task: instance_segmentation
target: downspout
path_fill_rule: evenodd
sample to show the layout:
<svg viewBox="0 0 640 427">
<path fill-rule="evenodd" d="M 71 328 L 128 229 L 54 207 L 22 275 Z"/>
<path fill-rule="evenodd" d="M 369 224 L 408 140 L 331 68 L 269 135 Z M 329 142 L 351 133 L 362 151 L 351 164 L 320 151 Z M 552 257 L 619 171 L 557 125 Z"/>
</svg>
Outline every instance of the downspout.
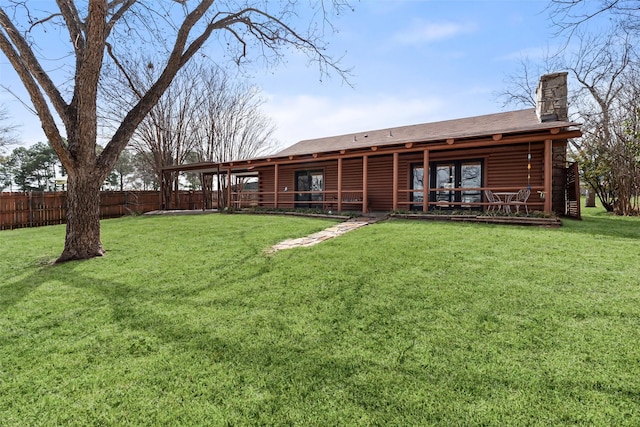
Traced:
<svg viewBox="0 0 640 427">
<path fill-rule="evenodd" d="M 429 185 L 429 150 L 425 149 L 423 153 L 423 213 L 428 211 Z"/>
<path fill-rule="evenodd" d="M 363 170 L 363 199 L 362 204 L 363 202 L 362 213 L 364 214 L 368 213 L 368 155 L 363 155 L 363 166 L 362 164 Z"/>
<path fill-rule="evenodd" d="M 274 188 L 274 208 L 278 210 L 278 201 L 279 171 L 278 163 L 274 163 L 274 183 L 275 181 Z"/>
<path fill-rule="evenodd" d="M 228 184 L 227 193 L 227 205 L 226 207 L 230 209 L 232 207 L 231 204 L 231 167 L 229 167 L 227 174 L 227 186 Z"/>
<path fill-rule="evenodd" d="M 337 212 L 342 212 L 342 191 L 343 169 L 343 160 L 340 156 L 337 160 L 338 175 L 337 200 Z M 363 199 L 363 204 L 364 202 L 364 197 Z"/>
<path fill-rule="evenodd" d="M 553 176 L 552 157 L 552 140 L 547 139 L 549 140 L 545 140 L 544 151 L 544 193 L 545 197 L 544 204 L 544 212 L 548 214 L 552 214 L 552 180 Z"/>
<path fill-rule="evenodd" d="M 392 185 L 393 189 L 392 200 L 392 207 L 393 211 L 398 211 L 398 185 L 399 161 L 399 153 L 394 151 L 393 156 L 393 170 Z"/>
</svg>

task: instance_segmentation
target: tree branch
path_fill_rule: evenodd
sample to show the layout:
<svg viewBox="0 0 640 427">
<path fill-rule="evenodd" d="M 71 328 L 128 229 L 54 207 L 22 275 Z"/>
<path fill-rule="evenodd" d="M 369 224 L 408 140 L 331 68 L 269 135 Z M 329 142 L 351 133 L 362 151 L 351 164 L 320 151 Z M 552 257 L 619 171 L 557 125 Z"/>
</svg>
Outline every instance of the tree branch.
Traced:
<svg viewBox="0 0 640 427">
<path fill-rule="evenodd" d="M 3 32 L 0 32 L 0 48 L 9 60 L 21 79 L 28 93 L 41 121 L 43 130 L 51 145 L 59 156 L 61 162 L 66 168 L 72 165 L 71 157 L 53 117 L 46 101 L 39 87 L 30 70 L 23 60 L 24 56 L 20 55 Z M 0 20 L 5 12 L 0 10 Z"/>
<path fill-rule="evenodd" d="M 74 3 L 72 0 L 57 0 L 57 3 L 67 27 L 76 55 L 77 60 L 85 49 L 85 41 L 83 33 L 84 27 Z"/>
<path fill-rule="evenodd" d="M 43 24 L 54 18 L 63 16 L 61 14 L 55 13 L 57 14 L 52 14 L 49 16 L 43 19 L 38 20 L 32 23 L 27 31 L 28 32 L 29 32 L 35 27 Z"/>
<path fill-rule="evenodd" d="M 110 33 L 112 29 L 115 25 L 124 15 L 136 2 L 136 0 L 115 0 L 107 5 L 109 10 L 115 10 L 116 6 L 123 4 L 118 10 L 114 12 L 111 18 L 108 23 L 108 32 Z"/>
<path fill-rule="evenodd" d="M 178 32 L 173 49 L 167 61 L 165 68 L 158 79 L 131 110 L 127 114 L 98 159 L 98 167 L 104 174 L 108 173 L 109 166 L 124 148 L 138 125 L 153 107 L 169 85 L 180 68 L 191 57 L 185 58 L 182 53 L 186 44 L 191 30 L 213 3 L 213 0 L 204 0 L 198 4 L 196 8 L 186 16 Z M 210 29 L 206 37 L 200 37 L 196 40 L 202 45 L 214 29 Z"/>
<path fill-rule="evenodd" d="M 26 86 L 25 78 L 29 75 L 29 80 L 35 79 L 40 86 L 44 91 L 65 124 L 69 124 L 67 116 L 67 105 L 57 88 L 48 75 L 43 69 L 33 53 L 29 45 L 24 38 L 20 35 L 18 31 L 6 14 L 4 10 L 0 7 L 0 25 L 11 41 L 6 38 L 6 50 L 2 49 L 8 57 L 10 51 L 19 58 L 19 67 L 24 71 L 19 76 Z"/>
<path fill-rule="evenodd" d="M 125 68 L 121 63 L 113 52 L 113 49 L 110 43 L 106 43 L 107 52 L 113 61 L 116 66 L 124 76 L 130 89 L 136 94 L 138 98 L 142 98 L 143 95 L 136 86 L 129 75 L 128 71 Z"/>
</svg>

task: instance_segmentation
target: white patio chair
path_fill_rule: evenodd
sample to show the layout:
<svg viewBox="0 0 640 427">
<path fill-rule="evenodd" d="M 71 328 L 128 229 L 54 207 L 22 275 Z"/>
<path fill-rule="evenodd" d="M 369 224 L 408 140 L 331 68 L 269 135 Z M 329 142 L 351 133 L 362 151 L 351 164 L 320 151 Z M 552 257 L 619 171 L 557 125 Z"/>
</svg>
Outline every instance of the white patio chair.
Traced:
<svg viewBox="0 0 640 427">
<path fill-rule="evenodd" d="M 519 213 L 520 206 L 524 206 L 526 214 L 529 214 L 528 210 L 527 201 L 530 195 L 530 189 L 522 189 L 517 192 L 517 194 L 510 200 L 509 204 L 516 207 L 516 213 Z"/>
<path fill-rule="evenodd" d="M 491 190 L 485 189 L 485 197 L 488 204 L 486 212 L 499 212 L 503 206 L 503 202 L 498 195 L 494 194 Z"/>
</svg>

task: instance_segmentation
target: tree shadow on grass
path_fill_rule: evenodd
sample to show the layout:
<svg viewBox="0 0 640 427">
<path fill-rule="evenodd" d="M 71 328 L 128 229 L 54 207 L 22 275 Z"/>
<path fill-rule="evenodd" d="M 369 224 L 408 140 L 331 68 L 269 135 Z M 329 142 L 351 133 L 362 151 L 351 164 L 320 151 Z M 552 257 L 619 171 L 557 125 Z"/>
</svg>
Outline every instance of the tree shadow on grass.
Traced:
<svg viewBox="0 0 640 427">
<path fill-rule="evenodd" d="M 247 311 L 246 302 L 247 295 L 240 289 L 228 297 L 223 308 L 218 305 L 208 306 L 198 321 L 210 314 L 210 320 L 202 322 L 187 320 L 181 313 L 191 314 L 198 309 L 189 298 L 162 297 L 157 301 L 159 309 L 144 307 L 142 302 L 152 295 L 141 289 L 133 289 L 124 283 L 94 282 L 90 285 L 107 297 L 113 311 L 113 321 L 132 335 L 129 349 L 148 355 L 171 348 L 172 355 L 156 380 L 181 383 L 174 391 L 180 394 L 190 387 L 189 382 L 194 381 L 206 390 L 206 394 L 198 398 L 216 402 L 224 407 L 225 413 L 239 423 L 269 423 L 271 416 L 292 422 L 287 406 L 307 406 L 306 396 L 334 395 L 334 391 L 352 398 L 360 393 L 361 386 L 360 375 L 372 375 L 372 371 L 381 370 L 375 361 L 331 354 L 331 348 L 340 344 L 340 336 L 307 342 L 292 331 L 292 326 L 272 306 L 260 313 Z M 367 412 L 362 407 L 385 398 L 383 391 L 373 387 L 366 402 L 352 402 L 352 410 L 361 415 Z M 324 412 L 338 403 L 329 399 L 321 404 L 310 404 L 305 412 L 312 411 L 322 419 Z M 386 396 L 388 406 L 397 408 L 399 415 L 402 403 Z M 324 421 L 331 425 L 334 421 L 329 415 Z M 138 338 L 153 336 L 151 342 Z M 171 305 L 166 311 L 160 308 Z"/>
<path fill-rule="evenodd" d="M 13 272 L 11 277 L 5 276 L 1 279 L 7 281 L 0 286 L 0 312 L 4 312 L 26 298 L 30 294 L 37 289 L 44 283 L 51 279 L 50 271 L 51 263 L 49 260 L 38 260 L 34 271 L 32 266 L 27 270 Z"/>
<path fill-rule="evenodd" d="M 197 286 L 188 291 L 165 294 L 144 284 L 131 284 L 120 281 L 93 277 L 78 266 L 84 266 L 85 261 L 44 266 L 34 270 L 25 271 L 21 276 L 14 275 L 14 280 L 0 287 L 2 294 L 0 301 L 0 314 L 8 320 L 12 317 L 23 318 L 23 329 L 31 328 L 30 320 L 23 315 L 35 318 L 56 318 L 95 325 L 103 324 L 109 335 L 114 329 L 118 333 L 133 337 L 150 337 L 151 341 L 167 344 L 188 351 L 204 351 L 208 354 L 224 354 L 229 345 L 203 322 L 199 324 L 190 324 L 182 319 L 181 313 L 192 313 L 198 309 L 193 307 L 192 297 L 203 289 Z M 107 321 L 97 317 L 77 318 L 78 314 L 94 313 L 100 311 Z M 80 336 L 90 330 L 100 334 L 93 326 L 85 328 L 81 326 L 75 329 Z M 32 296 L 44 286 L 48 286 L 47 294 Z M 25 307 L 17 307 L 12 314 L 4 314 L 24 301 Z M 131 343 L 117 343 L 126 345 L 130 344 L 129 348 L 134 349 L 140 343 L 131 341 Z M 51 298 L 61 299 L 51 304 Z M 29 313 L 20 312 L 30 310 L 28 307 L 34 307 Z M 55 286 L 60 286 L 61 291 L 57 292 Z M 51 327 L 55 328 L 56 323 L 51 321 Z"/>
<path fill-rule="evenodd" d="M 126 337 L 113 346 L 117 354 L 99 353 L 103 364 L 113 363 L 113 380 L 104 387 L 121 393 L 122 385 L 119 378 L 118 358 L 150 357 L 143 373 L 137 370 L 127 384 L 134 395 L 150 384 L 161 391 L 153 397 L 161 400 L 165 390 L 177 399 L 219 407 L 222 414 L 238 424 L 306 424 L 329 425 L 358 423 L 359 417 L 368 417 L 372 424 L 420 424 L 424 419 L 420 401 L 411 401 L 411 391 L 419 392 L 422 384 L 430 384 L 435 393 L 443 388 L 443 395 L 434 394 L 431 403 L 446 395 L 451 383 L 441 372 L 438 377 L 418 363 L 396 366 L 385 363 L 384 351 L 393 341 L 382 345 L 378 354 L 346 351 L 356 345 L 347 329 L 339 328 L 336 334 L 322 334 L 317 331 L 309 337 L 293 329 L 275 302 L 258 315 L 246 306 L 247 291 L 241 285 L 225 295 L 226 301 L 202 306 L 192 298 L 199 287 L 182 294 L 164 294 L 148 285 L 94 277 L 77 263 L 43 268 L 16 281 L 14 285 L 18 290 L 14 301 L 27 296 L 30 289 L 36 289 L 50 281 L 68 279 L 63 283 L 94 295 L 89 301 L 109 310 L 111 324 L 105 324 L 106 340 L 122 333 Z M 343 316 L 343 325 L 355 316 L 353 305 L 346 304 L 336 314 L 336 304 L 326 309 L 332 312 L 326 319 L 308 323 L 310 328 L 320 328 L 324 323 Z M 632 390 L 610 388 L 609 392 L 629 401 L 638 397 Z M 241 281 L 260 276 L 260 269 L 233 278 Z M 92 352 L 93 341 L 87 341 L 82 351 Z M 477 387 L 481 390 L 472 396 L 482 400 L 485 387 Z M 445 407 L 436 416 L 446 417 Z M 129 407 L 145 407 L 134 401 Z M 411 421 L 407 414 L 419 414 Z M 360 298 L 353 298 L 354 304 L 360 303 Z"/>
<path fill-rule="evenodd" d="M 1 286 L 0 287 L 0 293 L 2 296 L 0 299 L 0 312 L 4 312 L 18 303 L 28 296 L 32 292 L 38 288 L 43 283 L 37 279 L 37 274 L 33 274 L 17 281 L 12 281 Z"/>
<path fill-rule="evenodd" d="M 564 219 L 560 231 L 571 233 L 581 233 L 596 236 L 633 239 L 640 239 L 640 218 L 634 217 L 618 217 L 608 213 L 603 212 L 584 216 L 582 220 Z"/>
</svg>

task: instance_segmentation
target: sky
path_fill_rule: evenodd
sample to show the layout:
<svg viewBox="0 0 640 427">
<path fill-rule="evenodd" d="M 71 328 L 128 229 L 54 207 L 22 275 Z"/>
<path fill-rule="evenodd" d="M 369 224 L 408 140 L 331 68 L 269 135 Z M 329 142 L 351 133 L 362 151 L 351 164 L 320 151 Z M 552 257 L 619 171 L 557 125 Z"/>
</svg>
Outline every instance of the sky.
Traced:
<svg viewBox="0 0 640 427">
<path fill-rule="evenodd" d="M 364 0 L 355 5 L 355 11 L 334 22 L 340 31 L 331 38 L 331 49 L 342 58 L 341 64 L 353 69 L 349 81 L 353 87 L 349 87 L 337 75 L 320 83 L 318 70 L 308 66 L 304 58 L 293 57 L 288 64 L 269 75 L 256 75 L 256 81 L 262 88 L 268 99 L 265 110 L 277 123 L 277 137 L 285 146 L 306 139 L 493 113 L 505 110 L 497 94 L 504 88 L 506 78 L 519 70 L 523 59 L 540 60 L 548 51 L 557 49 L 564 42 L 555 36 L 546 12 L 547 0 L 451 0 L 447 1 L 407 0 Z"/>
<path fill-rule="evenodd" d="M 260 88 L 266 100 L 264 111 L 275 123 L 276 151 L 301 140 L 493 113 L 519 107 L 504 107 L 496 95 L 505 88 L 506 77 L 518 72 L 523 58 L 535 61 L 562 45 L 563 40 L 554 36 L 556 31 L 550 24 L 546 0 L 363 0 L 352 2 L 354 9 L 332 20 L 337 32 L 327 34 L 328 54 L 340 59 L 340 65 L 351 70 L 347 83 L 336 73 L 323 77 L 305 55 L 288 50 L 283 63 L 270 69 L 250 68 L 241 76 Z M 0 90 L 0 103 L 7 107 L 24 146 L 46 140 L 37 118 L 9 93 Z M 25 92 L 5 57 L 0 55 L 0 81 L 19 95 Z"/>
</svg>

